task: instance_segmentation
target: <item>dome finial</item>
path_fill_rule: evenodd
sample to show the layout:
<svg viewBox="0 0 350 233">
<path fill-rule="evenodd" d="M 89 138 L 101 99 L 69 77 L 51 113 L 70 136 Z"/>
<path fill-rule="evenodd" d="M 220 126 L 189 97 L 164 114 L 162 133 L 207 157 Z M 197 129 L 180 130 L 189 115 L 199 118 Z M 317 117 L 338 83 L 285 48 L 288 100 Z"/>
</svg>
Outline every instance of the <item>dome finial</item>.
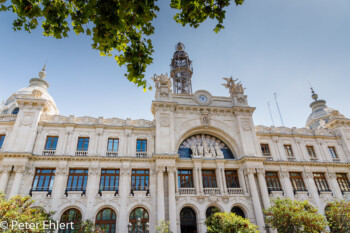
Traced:
<svg viewBox="0 0 350 233">
<path fill-rule="evenodd" d="M 46 71 L 46 65 L 45 63 L 42 69 L 39 73 L 39 78 L 44 79 L 47 75 L 45 71 Z"/>
<path fill-rule="evenodd" d="M 311 86 L 310 90 L 311 88 L 312 96 L 311 95 L 312 99 L 316 101 L 318 98 L 318 96 L 315 92 Z"/>
</svg>

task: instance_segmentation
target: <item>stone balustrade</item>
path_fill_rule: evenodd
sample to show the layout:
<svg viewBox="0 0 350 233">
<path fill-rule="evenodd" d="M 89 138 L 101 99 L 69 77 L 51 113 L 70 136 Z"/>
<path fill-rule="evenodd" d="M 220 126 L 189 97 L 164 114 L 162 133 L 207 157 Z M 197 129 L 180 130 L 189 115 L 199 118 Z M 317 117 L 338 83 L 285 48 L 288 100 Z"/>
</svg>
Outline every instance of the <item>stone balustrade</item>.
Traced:
<svg viewBox="0 0 350 233">
<path fill-rule="evenodd" d="M 182 195 L 187 195 L 196 194 L 196 189 L 194 188 L 179 188 L 179 194 Z"/>
<path fill-rule="evenodd" d="M 228 188 L 227 191 L 229 195 L 239 195 L 244 194 L 244 192 L 243 188 Z"/>
<path fill-rule="evenodd" d="M 220 193 L 220 189 L 218 188 L 205 188 L 203 189 L 204 193 L 204 194 L 211 195 L 219 195 Z"/>
<path fill-rule="evenodd" d="M 47 155 L 51 156 L 55 155 L 55 150 L 43 150 L 42 155 Z"/>
</svg>

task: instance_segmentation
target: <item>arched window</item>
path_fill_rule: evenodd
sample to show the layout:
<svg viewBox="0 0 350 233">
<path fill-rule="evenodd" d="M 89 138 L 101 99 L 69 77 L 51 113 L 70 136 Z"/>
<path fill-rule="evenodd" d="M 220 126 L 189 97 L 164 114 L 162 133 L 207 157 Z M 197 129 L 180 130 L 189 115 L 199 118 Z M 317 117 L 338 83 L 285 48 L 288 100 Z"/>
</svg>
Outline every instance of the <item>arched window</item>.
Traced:
<svg viewBox="0 0 350 233">
<path fill-rule="evenodd" d="M 237 214 L 235 215 L 240 216 L 244 218 L 245 218 L 245 215 L 243 211 L 240 207 L 236 206 L 234 206 L 231 210 L 231 212 Z"/>
<path fill-rule="evenodd" d="M 132 225 L 132 229 L 135 230 L 135 227 L 137 223 L 137 219 L 140 218 L 141 222 L 141 225 L 144 232 L 146 229 L 146 223 L 150 222 L 149 221 L 149 215 L 146 209 L 140 207 L 133 210 L 130 215 L 129 221 Z"/>
<path fill-rule="evenodd" d="M 115 233 L 116 223 L 116 216 L 115 212 L 111 209 L 110 208 L 106 208 L 100 211 L 99 211 L 97 215 L 95 224 L 105 231 L 105 233 Z"/>
<path fill-rule="evenodd" d="M 219 212 L 220 212 L 220 208 L 219 210 L 218 208 L 214 206 L 211 206 L 207 208 L 206 213 L 206 218 L 208 218 L 213 214 Z"/>
<path fill-rule="evenodd" d="M 17 107 L 13 109 L 12 114 L 13 114 L 17 115 L 19 111 L 19 108 Z"/>
<path fill-rule="evenodd" d="M 64 229 L 60 229 L 59 232 L 62 233 L 69 233 L 73 232 L 76 227 L 80 222 L 82 220 L 82 216 L 80 211 L 76 209 L 72 208 L 73 209 L 69 209 L 64 212 L 61 217 L 60 223 L 64 223 L 66 227 Z M 73 224 L 67 224 L 70 223 L 73 222 Z"/>
<path fill-rule="evenodd" d="M 180 219 L 181 233 L 197 233 L 197 232 L 196 214 L 193 209 L 189 207 L 185 207 L 181 210 L 180 215 Z"/>
</svg>

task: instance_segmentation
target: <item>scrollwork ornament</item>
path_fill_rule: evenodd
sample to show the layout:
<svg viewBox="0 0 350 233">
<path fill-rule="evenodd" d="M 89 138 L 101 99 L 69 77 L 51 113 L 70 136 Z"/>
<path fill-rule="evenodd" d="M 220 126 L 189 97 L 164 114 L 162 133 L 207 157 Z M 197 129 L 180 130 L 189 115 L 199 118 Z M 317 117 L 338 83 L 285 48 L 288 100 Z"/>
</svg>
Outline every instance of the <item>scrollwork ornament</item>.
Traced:
<svg viewBox="0 0 350 233">
<path fill-rule="evenodd" d="M 304 173 L 306 178 L 313 178 L 313 173 L 309 171 L 308 171 Z"/>
<path fill-rule="evenodd" d="M 248 175 L 253 174 L 255 174 L 256 170 L 255 168 L 246 168 L 246 172 Z"/>
<path fill-rule="evenodd" d="M 130 176 L 131 174 L 131 169 L 129 168 L 121 168 L 120 171 L 122 175 Z"/>
<path fill-rule="evenodd" d="M 8 173 L 11 172 L 12 168 L 12 165 L 4 165 L 0 168 L 0 172 L 4 173 Z"/>
<path fill-rule="evenodd" d="M 156 172 L 159 173 L 164 173 L 165 171 L 165 166 L 157 166 L 156 168 Z"/>
<path fill-rule="evenodd" d="M 257 168 L 256 171 L 259 175 L 260 174 L 265 175 L 265 169 L 263 168 Z"/>
<path fill-rule="evenodd" d="M 100 168 L 94 167 L 93 168 L 89 168 L 89 175 L 99 175 L 101 170 Z"/>
<path fill-rule="evenodd" d="M 174 167 L 167 167 L 167 172 L 170 173 L 175 173 L 176 172 L 176 168 Z"/>
<path fill-rule="evenodd" d="M 66 167 L 58 167 L 56 170 L 56 174 L 59 175 L 66 175 L 68 172 L 68 168 Z"/>
<path fill-rule="evenodd" d="M 24 173 L 25 171 L 25 165 L 15 165 L 14 170 L 16 173 Z"/>
</svg>

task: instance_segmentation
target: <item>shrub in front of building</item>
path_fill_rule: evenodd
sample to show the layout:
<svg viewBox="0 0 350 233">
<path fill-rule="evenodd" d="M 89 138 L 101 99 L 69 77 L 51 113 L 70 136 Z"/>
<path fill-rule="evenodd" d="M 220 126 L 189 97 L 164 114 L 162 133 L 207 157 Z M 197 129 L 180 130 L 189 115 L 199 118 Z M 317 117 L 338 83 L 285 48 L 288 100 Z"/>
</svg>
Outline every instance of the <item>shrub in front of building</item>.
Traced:
<svg viewBox="0 0 350 233">
<path fill-rule="evenodd" d="M 350 231 L 350 202 L 347 202 L 343 200 L 339 201 L 336 201 L 328 203 L 328 205 L 325 210 L 325 214 L 329 224 L 330 229 L 332 233 L 349 233 Z"/>
</svg>

